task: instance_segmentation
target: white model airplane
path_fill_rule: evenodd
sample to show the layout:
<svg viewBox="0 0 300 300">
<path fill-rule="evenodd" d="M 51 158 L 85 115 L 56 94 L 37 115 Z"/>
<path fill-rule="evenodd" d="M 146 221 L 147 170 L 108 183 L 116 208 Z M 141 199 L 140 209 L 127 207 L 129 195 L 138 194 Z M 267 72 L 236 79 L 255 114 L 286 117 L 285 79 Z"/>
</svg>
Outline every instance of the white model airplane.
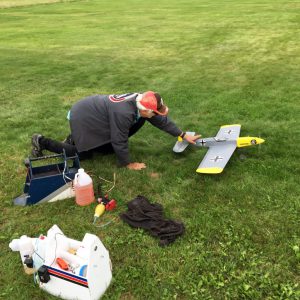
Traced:
<svg viewBox="0 0 300 300">
<path fill-rule="evenodd" d="M 216 136 L 217 137 L 201 138 L 196 140 L 196 146 L 201 147 L 208 147 L 209 149 L 206 154 L 196 171 L 197 173 L 216 174 L 221 173 L 232 155 L 236 148 L 239 148 L 263 143 L 266 140 L 256 137 L 239 137 L 241 125 L 237 124 L 232 125 L 226 125 L 222 126 Z M 188 142 L 179 137 L 174 147 L 173 151 L 177 153 L 183 152 L 189 144 Z M 195 135 L 195 132 L 188 132 L 185 134 Z"/>
</svg>

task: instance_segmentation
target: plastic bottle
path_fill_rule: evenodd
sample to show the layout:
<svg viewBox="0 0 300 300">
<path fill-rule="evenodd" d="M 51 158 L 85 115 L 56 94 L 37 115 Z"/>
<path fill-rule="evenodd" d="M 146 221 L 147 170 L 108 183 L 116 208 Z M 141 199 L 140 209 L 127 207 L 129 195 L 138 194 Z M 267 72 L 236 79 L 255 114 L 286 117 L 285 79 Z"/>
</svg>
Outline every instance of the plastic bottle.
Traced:
<svg viewBox="0 0 300 300">
<path fill-rule="evenodd" d="M 75 174 L 74 183 L 75 195 L 76 203 L 81 206 L 83 206 L 91 204 L 95 199 L 94 194 L 93 183 L 91 178 L 88 174 L 84 172 L 84 168 L 83 170 L 82 168 L 77 171 L 79 172 Z"/>
<path fill-rule="evenodd" d="M 19 249 L 22 260 L 23 263 L 26 257 L 31 257 L 34 252 L 34 248 L 33 246 L 32 239 L 31 238 L 26 236 L 27 235 L 22 235 L 19 241 Z"/>
<path fill-rule="evenodd" d="M 25 263 L 24 263 L 26 258 L 31 258 L 34 252 L 34 248 L 33 243 L 35 240 L 35 239 L 30 238 L 25 235 L 24 235 L 19 238 L 21 239 L 14 239 L 9 245 L 10 248 L 14 251 L 19 251 L 20 253 L 21 259 L 24 269 L 25 273 L 29 274 L 30 275 L 34 273 L 35 271 L 36 270 L 30 267 L 27 267 Z"/>
<path fill-rule="evenodd" d="M 105 211 L 105 205 L 102 203 L 101 203 L 97 205 L 95 211 L 94 217 L 94 221 L 93 223 L 95 224 L 97 220 Z"/>
<path fill-rule="evenodd" d="M 37 270 L 38 269 L 43 265 L 45 261 L 46 243 L 47 237 L 40 235 L 40 236 L 37 240 L 36 238 L 35 247 L 35 252 L 32 257 L 33 258 L 34 266 Z"/>
</svg>

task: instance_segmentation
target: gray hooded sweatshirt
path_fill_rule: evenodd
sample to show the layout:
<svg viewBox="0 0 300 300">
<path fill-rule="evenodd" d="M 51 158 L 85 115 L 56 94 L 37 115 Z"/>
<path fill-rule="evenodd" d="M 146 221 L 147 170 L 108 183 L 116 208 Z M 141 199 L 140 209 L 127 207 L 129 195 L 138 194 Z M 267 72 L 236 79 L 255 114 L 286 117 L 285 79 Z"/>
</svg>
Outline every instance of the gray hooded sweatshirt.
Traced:
<svg viewBox="0 0 300 300">
<path fill-rule="evenodd" d="M 70 120 L 71 132 L 78 152 L 87 151 L 109 143 L 111 143 L 116 154 L 120 165 L 124 166 L 130 163 L 128 144 L 128 138 L 129 130 L 137 121 L 139 117 L 136 102 L 137 93 L 131 93 L 119 95 L 96 95 L 85 98 L 73 105 L 70 112 Z M 182 131 L 166 116 L 155 115 L 154 117 L 146 120 L 156 127 L 166 132 L 175 137 L 180 135 Z"/>
</svg>

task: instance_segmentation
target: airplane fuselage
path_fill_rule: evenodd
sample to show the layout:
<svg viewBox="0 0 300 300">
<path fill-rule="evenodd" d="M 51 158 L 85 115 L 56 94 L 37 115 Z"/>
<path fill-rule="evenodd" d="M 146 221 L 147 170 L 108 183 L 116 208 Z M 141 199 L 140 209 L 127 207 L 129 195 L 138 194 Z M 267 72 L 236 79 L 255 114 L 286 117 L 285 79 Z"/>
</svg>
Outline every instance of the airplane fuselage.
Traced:
<svg viewBox="0 0 300 300">
<path fill-rule="evenodd" d="M 196 146 L 201 147 L 206 147 L 208 148 L 212 146 L 221 146 L 225 144 L 234 144 L 239 148 L 263 143 L 264 141 L 263 139 L 255 137 L 239 137 L 236 139 L 218 139 L 214 137 L 208 137 L 210 138 L 199 139 L 194 142 L 196 142 Z"/>
</svg>

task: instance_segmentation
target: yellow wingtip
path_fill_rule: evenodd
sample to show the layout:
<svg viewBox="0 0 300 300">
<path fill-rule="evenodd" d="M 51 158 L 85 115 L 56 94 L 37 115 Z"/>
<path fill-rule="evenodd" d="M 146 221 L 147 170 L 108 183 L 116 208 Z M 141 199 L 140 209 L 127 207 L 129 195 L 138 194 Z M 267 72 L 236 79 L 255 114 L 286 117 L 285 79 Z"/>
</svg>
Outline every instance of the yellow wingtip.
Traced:
<svg viewBox="0 0 300 300">
<path fill-rule="evenodd" d="M 222 125 L 221 128 L 229 127 L 234 126 L 240 126 L 241 128 L 241 124 L 233 124 L 229 125 Z"/>
<path fill-rule="evenodd" d="M 218 174 L 222 172 L 223 170 L 223 168 L 216 168 L 212 167 L 214 168 L 199 168 L 195 171 L 198 173 L 211 174 Z"/>
</svg>

